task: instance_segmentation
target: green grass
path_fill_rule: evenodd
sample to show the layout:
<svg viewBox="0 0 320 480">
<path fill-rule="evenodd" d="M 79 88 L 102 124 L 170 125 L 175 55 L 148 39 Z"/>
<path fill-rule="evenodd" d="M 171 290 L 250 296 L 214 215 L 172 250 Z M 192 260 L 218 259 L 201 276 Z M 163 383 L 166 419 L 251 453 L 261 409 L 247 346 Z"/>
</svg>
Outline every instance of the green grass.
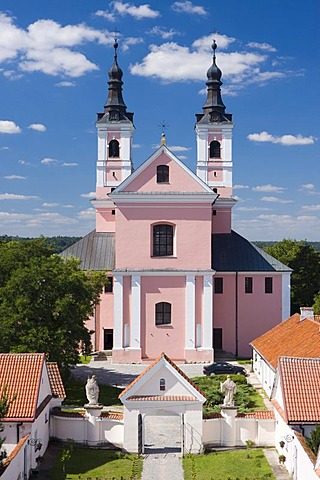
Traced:
<svg viewBox="0 0 320 480">
<path fill-rule="evenodd" d="M 234 397 L 234 403 L 238 408 L 238 413 L 246 413 L 258 410 L 265 410 L 266 407 L 260 394 L 255 388 L 248 384 L 246 378 L 242 375 L 231 375 L 231 379 L 237 384 L 237 390 Z M 220 413 L 220 409 L 219 405 L 223 404 L 224 395 L 220 390 L 220 382 L 224 382 L 226 379 L 226 375 L 216 375 L 213 377 L 206 376 L 202 377 L 196 377 L 192 379 L 205 393 L 207 400 L 203 408 L 203 413 Z"/>
<path fill-rule="evenodd" d="M 59 455 L 55 461 L 52 469 L 49 474 L 48 480 L 85 480 L 89 477 L 107 480 L 115 479 L 120 480 L 122 476 L 126 480 L 137 480 L 141 478 L 142 466 L 142 459 L 136 456 L 113 451 L 83 448 L 75 448 L 72 452 L 70 460 L 66 462 L 65 469 L 66 474 L 63 473 L 62 463 Z"/>
<path fill-rule="evenodd" d="M 82 364 L 86 364 L 90 363 L 92 357 L 91 356 L 87 356 L 81 355 L 80 358 L 80 363 Z"/>
<path fill-rule="evenodd" d="M 188 455 L 183 459 L 184 477 L 185 480 L 271 480 L 275 480 L 272 470 L 267 461 L 261 449 L 255 449 L 251 450 L 241 450 L 222 452 L 216 452 L 205 455 Z"/>
<path fill-rule="evenodd" d="M 78 407 L 83 407 L 88 401 L 85 392 L 85 386 L 83 382 L 76 380 L 71 377 L 65 384 L 66 395 L 67 395 L 63 405 L 70 405 Z M 121 401 L 118 398 L 118 394 L 119 395 L 123 389 L 107 385 L 100 384 L 99 387 L 100 390 L 99 395 L 99 402 L 104 405 L 109 406 L 122 405 Z"/>
<path fill-rule="evenodd" d="M 237 363 L 241 365 L 251 365 L 252 361 L 252 358 L 247 359 L 243 359 L 243 358 L 241 359 L 237 359 Z"/>
</svg>

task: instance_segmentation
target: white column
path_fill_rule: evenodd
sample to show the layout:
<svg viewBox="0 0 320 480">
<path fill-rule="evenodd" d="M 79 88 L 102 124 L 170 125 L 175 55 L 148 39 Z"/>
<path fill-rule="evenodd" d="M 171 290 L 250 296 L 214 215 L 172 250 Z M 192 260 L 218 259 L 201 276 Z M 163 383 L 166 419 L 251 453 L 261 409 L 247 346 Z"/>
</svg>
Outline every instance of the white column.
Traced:
<svg viewBox="0 0 320 480">
<path fill-rule="evenodd" d="M 131 333 L 130 347 L 136 349 L 141 347 L 140 342 L 140 329 L 141 307 L 141 275 L 132 275 L 131 303 L 131 316 L 132 320 Z"/>
<path fill-rule="evenodd" d="M 114 275 L 114 349 L 123 349 L 123 277 L 118 275 Z"/>
<path fill-rule="evenodd" d="M 213 279 L 212 275 L 204 275 L 203 292 L 203 348 L 212 349 L 213 325 Z"/>
<path fill-rule="evenodd" d="M 290 317 L 290 305 L 291 301 L 290 290 L 290 282 L 291 272 L 286 272 L 282 274 L 282 321 L 283 321 Z"/>
<path fill-rule="evenodd" d="M 186 278 L 186 349 L 195 349 L 195 275 L 187 275 Z"/>
</svg>

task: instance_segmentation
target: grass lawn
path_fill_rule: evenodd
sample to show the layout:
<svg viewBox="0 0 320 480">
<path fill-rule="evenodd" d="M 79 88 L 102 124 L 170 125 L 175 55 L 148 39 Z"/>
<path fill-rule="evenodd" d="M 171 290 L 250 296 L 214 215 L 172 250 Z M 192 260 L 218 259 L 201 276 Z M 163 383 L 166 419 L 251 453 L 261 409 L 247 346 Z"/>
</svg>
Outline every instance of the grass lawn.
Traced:
<svg viewBox="0 0 320 480">
<path fill-rule="evenodd" d="M 184 476 L 185 480 L 271 480 L 275 480 L 272 470 L 267 461 L 261 449 L 252 449 L 248 450 L 241 450 L 221 452 L 216 452 L 205 455 L 188 455 L 183 460 Z"/>
<path fill-rule="evenodd" d="M 115 479 L 120 480 L 122 476 L 126 480 L 137 480 L 141 478 L 142 468 L 142 459 L 135 455 L 123 454 L 119 452 L 104 450 L 81 448 L 75 448 L 72 452 L 70 460 L 66 462 L 65 474 L 63 473 L 62 464 L 60 457 L 56 459 L 52 469 L 49 474 L 48 480 L 86 480 L 91 477 L 95 479 L 97 478 L 107 480 Z"/>
<path fill-rule="evenodd" d="M 81 355 L 80 358 L 80 363 L 83 364 L 89 364 L 91 360 L 92 357 L 91 356 L 87 356 Z"/>
<path fill-rule="evenodd" d="M 71 377 L 65 384 L 66 395 L 67 395 L 63 405 L 70 405 L 79 407 L 83 407 L 88 402 L 85 391 L 85 386 L 83 382 L 76 380 Z M 99 388 L 100 389 L 99 396 L 99 402 L 104 405 L 108 406 L 123 405 L 118 398 L 118 394 L 119 395 L 123 389 L 107 385 L 101 385 L 100 383 Z"/>
</svg>

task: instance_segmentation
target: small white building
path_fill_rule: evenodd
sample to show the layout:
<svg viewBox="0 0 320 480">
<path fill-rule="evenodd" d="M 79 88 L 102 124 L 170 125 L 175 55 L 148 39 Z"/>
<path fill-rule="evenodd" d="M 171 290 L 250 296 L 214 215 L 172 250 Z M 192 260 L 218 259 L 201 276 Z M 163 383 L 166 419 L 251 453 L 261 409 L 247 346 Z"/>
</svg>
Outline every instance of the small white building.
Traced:
<svg viewBox="0 0 320 480">
<path fill-rule="evenodd" d="M 315 358 L 320 356 L 320 339 L 319 330 L 320 326 L 318 317 L 314 316 L 313 309 L 302 307 L 300 315 L 297 313 L 254 340 L 250 344 L 253 350 L 253 369 L 268 396 L 270 397 L 274 383 L 276 371 L 277 363 L 280 356 L 302 357 Z"/>
<path fill-rule="evenodd" d="M 285 459 L 284 464 L 294 480 L 320 480 L 320 455 L 318 460 L 308 446 L 305 439 L 316 425 L 320 423 L 320 358 L 304 358 L 280 357 L 278 364 L 276 379 L 272 394 L 272 399 L 275 409 L 276 422 L 275 435 L 275 445 L 280 455 L 284 455 Z"/>
<path fill-rule="evenodd" d="M 10 406 L 7 415 L 2 422 L 4 429 L 1 436 L 6 438 L 3 447 L 8 455 L 3 465 L 4 469 L 1 475 L 1 480 L 12 480 L 18 478 L 28 479 L 31 471 L 37 466 L 36 457 L 44 455 L 49 441 L 50 434 L 49 429 L 50 411 L 52 407 L 60 406 L 65 397 L 65 393 L 57 363 L 46 363 L 44 354 L 38 353 L 24 353 L 22 354 L 0 354 L 0 393 L 6 386 L 9 399 L 15 399 Z"/>
</svg>

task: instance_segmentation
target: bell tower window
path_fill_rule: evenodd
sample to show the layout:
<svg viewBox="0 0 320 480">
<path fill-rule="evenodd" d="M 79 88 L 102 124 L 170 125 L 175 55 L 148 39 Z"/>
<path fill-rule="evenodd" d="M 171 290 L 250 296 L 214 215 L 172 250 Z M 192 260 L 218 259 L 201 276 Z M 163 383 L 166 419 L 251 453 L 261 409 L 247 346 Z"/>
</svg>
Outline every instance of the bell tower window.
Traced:
<svg viewBox="0 0 320 480">
<path fill-rule="evenodd" d="M 109 142 L 109 157 L 115 158 L 119 157 L 119 142 L 116 140 L 114 139 Z"/>
<path fill-rule="evenodd" d="M 219 142 L 215 140 L 210 143 L 210 158 L 220 158 L 221 156 L 221 147 Z"/>
<path fill-rule="evenodd" d="M 157 168 L 157 183 L 169 183 L 169 166 L 165 165 L 158 165 Z"/>
</svg>

